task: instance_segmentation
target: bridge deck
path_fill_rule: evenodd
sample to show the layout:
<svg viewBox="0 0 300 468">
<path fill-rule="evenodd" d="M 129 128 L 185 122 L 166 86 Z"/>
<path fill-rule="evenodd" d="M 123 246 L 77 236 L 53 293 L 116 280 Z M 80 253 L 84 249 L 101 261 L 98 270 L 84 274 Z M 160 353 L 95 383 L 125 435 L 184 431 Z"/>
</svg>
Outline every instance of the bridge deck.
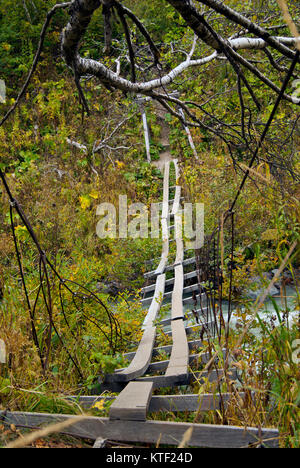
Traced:
<svg viewBox="0 0 300 468">
<path fill-rule="evenodd" d="M 109 414 L 110 418 L 105 424 L 106 430 L 105 437 L 112 431 L 116 440 L 131 440 L 152 441 L 157 437 L 161 442 L 174 444 L 174 437 L 178 437 L 182 428 L 192 428 L 196 435 L 191 443 L 196 446 L 215 447 L 230 447 L 257 441 L 258 430 L 251 428 L 233 428 L 229 426 L 218 426 L 172 423 L 165 423 L 147 420 L 147 414 L 159 411 L 202 411 L 215 410 L 226 406 L 234 395 L 229 393 L 218 395 L 209 394 L 203 395 L 179 395 L 153 396 L 153 391 L 165 387 L 173 387 L 188 386 L 196 382 L 200 385 L 208 382 L 220 384 L 229 380 L 233 382 L 238 376 L 236 367 L 225 371 L 219 368 L 198 371 L 199 366 L 209 364 L 211 360 L 211 352 L 201 353 L 203 337 L 214 336 L 217 324 L 209 319 L 209 302 L 202 285 L 198 283 L 198 272 L 194 271 L 185 273 L 184 267 L 197 263 L 195 257 L 184 259 L 184 245 L 182 237 L 182 212 L 180 208 L 181 188 L 178 184 L 179 176 L 178 160 L 174 161 L 176 180 L 174 202 L 170 204 L 169 193 L 170 162 L 165 164 L 164 177 L 161 227 L 163 240 L 161 257 L 157 269 L 144 275 L 149 279 L 154 278 L 156 283 L 143 288 L 144 294 L 154 292 L 153 296 L 142 299 L 142 305 L 152 302 L 142 325 L 144 333 L 136 351 L 124 355 L 130 362 L 127 368 L 116 370 L 114 374 L 107 376 L 101 391 L 109 390 L 120 394 L 116 397 L 105 397 L 105 401 L 113 401 Z M 171 340 L 171 344 L 155 347 L 158 331 L 156 327 L 157 322 L 163 329 L 163 334 Z M 174 264 L 168 265 L 169 243 L 176 240 L 176 258 Z M 160 319 L 159 314 L 161 306 L 171 299 L 170 316 Z M 262 439 L 272 436 L 278 437 L 278 430 L 264 429 L 259 431 Z M 189 342 L 187 336 L 198 333 L 199 338 Z M 81 401 L 87 406 L 92 397 L 82 397 Z M 166 274 L 170 271 L 174 271 L 174 277 L 166 280 Z M 172 215 L 174 219 L 174 225 L 171 230 L 168 223 Z M 192 306 L 191 312 L 185 312 L 184 306 Z M 244 398 L 246 394 L 240 393 L 235 397 Z M 196 282 L 185 286 L 187 280 Z M 121 431 L 128 431 L 125 438 Z M 227 350 L 222 350 L 224 359 Z M 152 357 L 161 358 L 153 362 Z M 196 354 L 191 354 L 191 350 L 196 350 Z M 278 446 L 271 441 L 270 446 Z M 196 366 L 192 372 L 190 366 Z M 165 431 L 171 431 L 168 436 Z M 172 289 L 166 292 L 167 287 Z"/>
</svg>

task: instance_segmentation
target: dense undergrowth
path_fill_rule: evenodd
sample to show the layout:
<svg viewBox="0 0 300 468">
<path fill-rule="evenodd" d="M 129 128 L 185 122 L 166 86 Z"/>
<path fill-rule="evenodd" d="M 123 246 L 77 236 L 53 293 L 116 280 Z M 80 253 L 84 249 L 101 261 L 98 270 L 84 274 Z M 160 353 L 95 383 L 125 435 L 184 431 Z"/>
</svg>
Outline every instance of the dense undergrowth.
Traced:
<svg viewBox="0 0 300 468">
<path fill-rule="evenodd" d="M 132 98 L 119 92 L 110 93 L 93 79 L 84 81 L 83 87 L 92 115 L 84 117 L 72 76 L 59 57 L 59 33 L 65 21 L 64 13 L 59 13 L 49 32 L 40 64 L 28 92 L 13 116 L 0 130 L 0 168 L 4 170 L 13 193 L 28 216 L 43 249 L 63 278 L 74 282 L 76 293 L 82 292 L 78 284 L 98 293 L 105 306 L 113 312 L 120 325 L 123 337 L 112 352 L 107 341 L 93 322 L 84 320 L 91 313 L 101 322 L 103 310 L 90 303 L 78 308 L 70 296 L 63 297 L 69 326 L 62 313 L 59 285 L 54 276 L 50 278 L 54 322 L 65 343 L 51 329 L 47 369 L 43 370 L 34 344 L 10 227 L 9 204 L 6 192 L 0 186 L 0 338 L 6 343 L 9 363 L 5 366 L 0 365 L 0 406 L 14 410 L 77 413 L 81 411 L 77 404 L 68 402 L 60 395 L 87 394 L 96 389 L 97 377 L 125 365 L 122 353 L 140 337 L 140 326 L 145 313 L 140 307 L 138 293 L 144 283 L 143 274 L 148 268 L 146 261 L 160 256 L 161 244 L 153 239 L 125 240 L 99 239 L 96 234 L 96 206 L 105 201 L 118 206 L 119 194 L 126 194 L 130 202 L 156 203 L 161 197 L 162 173 L 152 165 L 147 165 L 139 108 Z M 226 301 L 230 288 L 230 267 L 234 261 L 232 288 L 240 310 L 240 328 L 247 324 L 245 310 L 252 311 L 252 303 L 244 297 L 251 278 L 279 267 L 291 244 L 299 238 L 299 130 L 287 141 L 294 110 L 289 104 L 282 104 L 261 157 L 241 195 L 235 217 L 234 257 L 231 259 L 231 230 L 224 227 L 223 254 L 224 281 L 221 296 Z M 282 309 L 274 303 L 274 313 L 280 320 L 280 326 L 275 327 L 271 317 L 255 321 L 252 326 L 260 329 L 259 336 L 247 331 L 241 349 L 235 349 L 240 333 L 232 331 L 229 344 L 245 390 L 256 391 L 255 404 L 234 399 L 225 412 L 181 416 L 184 420 L 214 423 L 280 427 L 282 446 L 300 447 L 299 413 L 300 397 L 300 377 L 292 346 L 299 337 L 299 323 L 286 324 L 286 317 L 290 311 L 284 303 L 285 291 L 281 287 Z M 203 130 L 191 129 L 199 160 L 195 160 L 181 124 L 167 113 L 165 119 L 170 131 L 171 152 L 180 162 L 185 200 L 205 203 L 205 228 L 208 235 L 219 222 L 238 189 L 242 173 L 240 169 L 249 163 L 248 149 L 242 148 L 234 161 L 225 144 Z M 0 5 L 0 77 L 7 83 L 7 104 L 0 104 L 1 116 L 10 107 L 29 68 L 36 47 L 43 18 L 52 1 L 34 1 L 36 8 L 30 7 L 30 22 L 20 2 L 2 1 Z M 213 104 L 220 117 L 225 113 L 235 122 L 238 94 L 229 92 L 235 85 L 233 73 L 226 64 L 206 66 L 196 78 L 189 70 L 175 86 L 188 100 L 205 92 L 208 98 L 217 90 L 223 94 L 223 100 Z M 33 302 L 39 279 L 37 251 L 18 216 L 14 216 L 14 224 L 30 298 Z M 180 19 L 167 7 L 166 12 L 152 28 L 157 41 L 189 44 L 191 39 Z M 162 148 L 160 139 L 162 122 L 155 114 L 155 105 L 148 103 L 147 113 L 151 130 L 153 160 L 157 159 Z M 84 54 L 94 57 L 101 53 L 102 41 L 99 25 L 102 20 L 99 13 L 89 28 L 89 38 L 84 47 Z M 39 343 L 46 347 L 49 332 L 46 307 L 40 301 L 35 318 Z M 266 121 L 272 105 L 271 99 L 250 76 L 263 108 L 256 116 L 262 122 Z M 279 149 L 282 160 L 289 160 L 285 169 L 272 167 L 263 156 Z M 145 14 L 150 28 L 157 1 L 151 8 L 142 1 L 136 8 Z M 193 385 L 193 392 L 221 391 L 209 382 Z M 298 272 L 300 261 L 297 248 L 288 263 L 289 271 Z M 164 46 L 161 51 L 166 64 L 170 66 L 174 58 L 169 46 Z M 80 379 L 65 347 L 73 351 L 82 372 Z M 93 154 L 93 145 L 108 138 L 107 146 Z M 124 47 L 124 40 L 116 25 L 116 47 Z M 107 408 L 98 405 L 94 414 L 107 414 Z M 158 417 L 179 420 L 178 414 L 165 414 Z M 116 286 L 115 296 L 105 290 L 112 284 Z M 299 290 L 295 297 L 295 309 L 299 311 Z M 260 59 L 268 68 L 268 59 L 261 53 Z M 80 149 L 69 141 L 85 145 Z M 226 341 L 223 336 L 216 349 Z M 229 390 L 227 381 L 222 391 Z M 162 335 L 161 344 L 168 340 Z"/>
</svg>

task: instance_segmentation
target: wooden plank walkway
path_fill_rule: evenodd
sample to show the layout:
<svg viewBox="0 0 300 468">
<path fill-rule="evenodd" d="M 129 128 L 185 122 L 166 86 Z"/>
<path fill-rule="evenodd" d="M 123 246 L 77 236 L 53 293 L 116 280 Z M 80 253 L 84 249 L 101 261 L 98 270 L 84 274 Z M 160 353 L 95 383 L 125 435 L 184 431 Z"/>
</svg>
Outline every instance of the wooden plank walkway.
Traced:
<svg viewBox="0 0 300 468">
<path fill-rule="evenodd" d="M 108 437 L 113 426 L 116 431 L 113 438 L 118 440 L 153 441 L 159 434 L 160 442 L 172 444 L 183 428 L 193 428 L 194 438 L 191 444 L 195 446 L 215 447 L 246 446 L 259 440 L 258 435 L 264 439 L 272 439 L 270 446 L 277 446 L 275 440 L 278 435 L 277 430 L 267 429 L 260 431 L 254 428 L 247 429 L 216 426 L 161 422 L 147 420 L 147 414 L 160 411 L 204 411 L 220 409 L 221 401 L 224 408 L 234 395 L 227 393 L 220 395 L 153 395 L 153 391 L 160 388 L 188 386 L 196 382 L 200 385 L 206 382 L 222 382 L 225 378 L 224 370 L 216 368 L 204 371 L 198 370 L 200 365 L 206 365 L 211 359 L 211 353 L 198 353 L 202 348 L 202 335 L 213 335 L 216 325 L 214 321 L 205 320 L 208 304 L 206 293 L 198 283 L 197 271 L 185 273 L 183 267 L 195 264 L 195 258 L 184 259 L 184 246 L 182 234 L 181 188 L 178 184 L 179 174 L 178 160 L 174 160 L 176 182 L 174 201 L 170 205 L 169 194 L 170 163 L 166 163 L 164 173 L 162 212 L 161 226 L 163 242 L 160 263 L 156 269 L 144 276 L 155 279 L 155 283 L 142 289 L 144 294 L 154 292 L 153 296 L 142 299 L 142 305 L 152 302 L 143 323 L 144 335 L 136 351 L 124 354 L 130 363 L 127 368 L 118 370 L 107 378 L 101 389 L 120 392 L 117 397 L 109 397 L 107 401 L 113 401 L 109 411 L 110 418 L 105 426 L 107 431 L 104 437 Z M 159 321 L 160 326 L 171 328 L 162 331 L 173 340 L 171 344 L 155 348 L 156 324 L 162 301 L 171 299 L 171 315 Z M 176 245 L 176 258 L 172 265 L 167 264 L 169 255 L 170 231 L 172 231 Z M 233 368 L 227 371 L 227 376 L 231 382 L 237 379 L 237 369 Z M 198 332 L 201 338 L 189 342 L 187 337 Z M 85 405 L 94 400 L 90 397 L 82 397 L 80 401 Z M 185 315 L 184 306 L 193 305 L 193 311 Z M 135 421 L 141 432 L 137 437 L 132 425 Z M 174 271 L 174 277 L 166 280 L 167 271 Z M 174 219 L 173 229 L 168 225 L 171 215 Z M 184 286 L 186 280 L 195 280 L 194 284 Z M 195 371 L 190 371 L 190 366 L 197 366 Z M 153 362 L 151 357 L 163 358 Z M 194 318 L 197 324 L 188 325 Z M 197 354 L 190 354 L 193 349 L 198 350 Z M 111 425 L 117 421 L 120 425 L 116 427 Z M 122 429 L 127 433 L 125 439 Z M 241 392 L 240 399 L 245 395 Z M 227 350 L 223 350 L 224 357 Z"/>
</svg>

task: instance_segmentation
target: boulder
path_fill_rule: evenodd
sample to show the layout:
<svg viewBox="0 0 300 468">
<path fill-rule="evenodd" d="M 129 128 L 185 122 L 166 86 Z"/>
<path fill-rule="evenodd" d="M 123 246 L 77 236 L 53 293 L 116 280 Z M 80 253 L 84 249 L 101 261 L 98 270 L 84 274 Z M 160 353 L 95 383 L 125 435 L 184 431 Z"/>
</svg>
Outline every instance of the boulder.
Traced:
<svg viewBox="0 0 300 468">
<path fill-rule="evenodd" d="M 118 295 L 117 294 L 123 290 L 123 288 L 121 284 L 119 282 L 115 281 L 98 281 L 97 284 L 97 289 L 100 293 L 107 294 L 114 296 Z"/>
<path fill-rule="evenodd" d="M 252 287 L 251 289 L 246 292 L 246 297 L 247 297 L 253 300 L 257 300 L 257 299 L 265 290 L 268 284 L 271 280 L 273 277 L 272 273 L 268 272 L 266 272 L 262 275 L 265 280 L 265 282 L 262 280 L 260 276 L 251 277 L 250 280 Z M 280 290 L 277 286 L 273 285 L 270 290 L 269 293 L 270 296 L 275 296 L 279 294 Z"/>
</svg>

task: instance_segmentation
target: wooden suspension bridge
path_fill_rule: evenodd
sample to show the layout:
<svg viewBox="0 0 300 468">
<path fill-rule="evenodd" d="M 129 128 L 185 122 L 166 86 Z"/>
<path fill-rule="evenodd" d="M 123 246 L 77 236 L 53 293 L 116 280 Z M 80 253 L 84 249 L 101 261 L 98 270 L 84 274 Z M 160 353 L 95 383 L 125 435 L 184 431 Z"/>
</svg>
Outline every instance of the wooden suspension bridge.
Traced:
<svg viewBox="0 0 300 468">
<path fill-rule="evenodd" d="M 185 258 L 185 251 L 182 236 L 182 213 L 180 203 L 182 199 L 182 191 L 179 182 L 179 169 L 177 160 L 165 162 L 164 173 L 161 226 L 162 232 L 162 251 L 157 268 L 145 274 L 148 282 L 153 281 L 143 288 L 144 297 L 142 303 L 149 306 L 142 327 L 142 337 L 135 350 L 124 354 L 130 364 L 126 368 L 117 370 L 112 374 L 106 376 L 105 381 L 101 383 L 102 393 L 106 390 L 116 393 L 116 396 L 105 396 L 105 392 L 98 396 L 69 397 L 75 399 L 84 408 L 91 408 L 98 400 L 111 402 L 108 418 L 88 417 L 83 420 L 75 416 L 32 413 L 8 412 L 0 412 L 0 419 L 17 427 L 29 427 L 36 428 L 45 423 L 62 422 L 70 418 L 75 422 L 67 430 L 68 434 L 95 440 L 95 448 L 103 447 L 102 441 L 107 439 L 120 442 L 141 443 L 178 446 L 189 428 L 190 429 L 189 446 L 215 448 L 236 448 L 254 446 L 278 447 L 279 434 L 277 429 L 208 424 L 173 422 L 151 419 L 152 414 L 164 412 L 171 412 L 177 414 L 181 412 L 200 413 L 219 410 L 221 406 L 225 407 L 237 398 L 240 402 L 249 397 L 249 394 L 238 392 L 232 386 L 228 393 L 215 393 L 202 394 L 186 393 L 194 383 L 215 382 L 218 388 L 225 381 L 235 382 L 238 378 L 236 368 L 229 368 L 226 372 L 221 368 L 210 366 L 204 372 L 198 368 L 211 362 L 211 353 L 203 353 L 203 338 L 214 336 L 217 321 L 209 319 L 209 297 L 200 283 L 196 269 L 186 272 L 187 267 L 192 268 L 196 263 L 195 257 Z M 157 346 L 157 339 L 162 329 L 165 336 L 170 337 L 171 344 Z M 170 314 L 166 317 L 161 318 L 162 303 L 171 300 Z M 171 242 L 176 242 L 176 257 L 174 263 L 168 264 Z M 175 186 L 170 185 L 170 170 L 172 164 L 176 180 Z M 171 389 L 169 394 L 159 394 L 161 388 Z M 192 304 L 192 311 L 186 314 L 184 306 Z M 167 279 L 167 272 L 174 272 L 172 278 Z M 170 229 L 170 219 L 173 223 L 173 229 Z M 182 393 L 171 393 L 176 389 Z M 251 393 L 249 398 L 256 398 Z M 225 356 L 227 350 L 222 350 Z M 171 191 L 175 191 L 172 198 Z"/>
</svg>

